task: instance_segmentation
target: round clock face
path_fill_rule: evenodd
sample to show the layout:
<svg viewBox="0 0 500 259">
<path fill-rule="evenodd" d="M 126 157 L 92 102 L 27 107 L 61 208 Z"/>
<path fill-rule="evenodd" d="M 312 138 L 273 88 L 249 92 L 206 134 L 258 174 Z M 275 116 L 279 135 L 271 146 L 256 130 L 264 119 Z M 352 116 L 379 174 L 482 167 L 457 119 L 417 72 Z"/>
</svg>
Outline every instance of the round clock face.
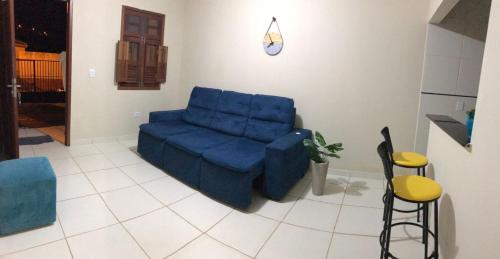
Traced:
<svg viewBox="0 0 500 259">
<path fill-rule="evenodd" d="M 269 55 L 273 56 L 279 54 L 283 48 L 283 40 L 281 35 L 279 32 L 275 32 L 269 31 L 265 36 L 263 43 L 263 45 L 265 52 Z"/>
</svg>

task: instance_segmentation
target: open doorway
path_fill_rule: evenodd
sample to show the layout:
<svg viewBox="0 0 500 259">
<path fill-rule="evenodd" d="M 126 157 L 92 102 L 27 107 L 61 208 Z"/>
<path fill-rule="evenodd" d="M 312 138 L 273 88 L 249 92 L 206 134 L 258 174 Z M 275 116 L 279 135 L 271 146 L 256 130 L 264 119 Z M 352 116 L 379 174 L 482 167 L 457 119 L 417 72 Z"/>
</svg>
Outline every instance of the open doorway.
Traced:
<svg viewBox="0 0 500 259">
<path fill-rule="evenodd" d="M 70 39 L 71 34 L 70 25 L 71 10 L 69 1 L 53 0 L 42 1 L 36 0 L 15 0 L 15 31 L 16 75 L 19 86 L 18 91 L 18 111 L 19 141 L 20 145 L 29 145 L 55 141 L 69 146 L 69 124 L 70 62 L 71 58 Z"/>
</svg>

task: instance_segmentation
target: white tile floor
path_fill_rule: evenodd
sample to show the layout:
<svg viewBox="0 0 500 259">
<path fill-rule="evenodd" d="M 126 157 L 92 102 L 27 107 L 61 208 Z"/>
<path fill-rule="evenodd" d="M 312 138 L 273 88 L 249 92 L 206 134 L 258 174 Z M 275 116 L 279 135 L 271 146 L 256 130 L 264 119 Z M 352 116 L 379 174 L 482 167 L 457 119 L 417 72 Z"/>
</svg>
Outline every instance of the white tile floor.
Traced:
<svg viewBox="0 0 500 259">
<path fill-rule="evenodd" d="M 268 200 L 255 192 L 253 202 L 246 212 L 239 211 L 213 200 L 185 185 L 144 161 L 129 149 L 137 140 L 66 147 L 56 142 L 33 146 L 22 146 L 22 156 L 48 155 L 58 177 L 58 188 L 57 221 L 54 225 L 18 234 L 0 238 L 0 258 L 48 258 L 53 259 L 78 258 L 214 258 L 218 259 L 231 258 L 363 259 L 378 258 L 379 254 L 378 236 L 382 227 L 382 209 L 381 198 L 384 188 L 382 174 L 330 171 L 324 196 L 314 196 L 311 191 L 311 182 L 309 173 L 294 187 L 286 198 L 279 202 Z M 394 233 L 393 251 L 401 258 L 423 258 L 423 247 L 417 239 L 421 231 L 413 229 L 396 229 Z M 394 215 L 402 220 L 414 220 L 414 215 Z M 399 202 L 398 206 L 409 207 Z"/>
</svg>

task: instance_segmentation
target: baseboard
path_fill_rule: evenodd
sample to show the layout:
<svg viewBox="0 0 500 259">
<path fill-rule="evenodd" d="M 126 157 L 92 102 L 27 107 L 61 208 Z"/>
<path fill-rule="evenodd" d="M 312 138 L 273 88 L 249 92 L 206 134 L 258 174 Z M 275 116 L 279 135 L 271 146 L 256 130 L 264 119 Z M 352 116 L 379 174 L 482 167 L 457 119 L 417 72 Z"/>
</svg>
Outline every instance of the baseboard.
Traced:
<svg viewBox="0 0 500 259">
<path fill-rule="evenodd" d="M 116 136 L 104 137 L 86 138 L 72 139 L 71 142 L 72 145 L 82 145 L 98 143 L 114 142 L 130 140 L 137 139 L 138 137 L 138 133 L 133 134 L 121 135 Z"/>
</svg>

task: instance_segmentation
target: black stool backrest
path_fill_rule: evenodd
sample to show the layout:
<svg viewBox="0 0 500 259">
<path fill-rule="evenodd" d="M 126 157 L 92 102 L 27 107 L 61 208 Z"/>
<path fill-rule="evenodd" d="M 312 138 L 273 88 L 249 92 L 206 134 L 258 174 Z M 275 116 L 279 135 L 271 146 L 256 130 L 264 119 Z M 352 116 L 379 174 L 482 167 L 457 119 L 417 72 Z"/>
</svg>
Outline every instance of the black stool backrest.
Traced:
<svg viewBox="0 0 500 259">
<path fill-rule="evenodd" d="M 392 142 L 390 134 L 389 129 L 388 127 L 384 127 L 381 132 L 381 133 L 383 136 L 387 145 L 387 149 L 389 153 L 391 161 L 392 161 L 392 155 L 394 151 Z"/>
<path fill-rule="evenodd" d="M 378 147 L 377 150 L 382 161 L 384 168 L 384 172 L 386 179 L 387 180 L 391 190 L 395 190 L 393 189 L 392 178 L 394 177 L 393 170 L 393 164 L 391 161 L 389 152 L 387 142 L 383 141 Z"/>
</svg>

